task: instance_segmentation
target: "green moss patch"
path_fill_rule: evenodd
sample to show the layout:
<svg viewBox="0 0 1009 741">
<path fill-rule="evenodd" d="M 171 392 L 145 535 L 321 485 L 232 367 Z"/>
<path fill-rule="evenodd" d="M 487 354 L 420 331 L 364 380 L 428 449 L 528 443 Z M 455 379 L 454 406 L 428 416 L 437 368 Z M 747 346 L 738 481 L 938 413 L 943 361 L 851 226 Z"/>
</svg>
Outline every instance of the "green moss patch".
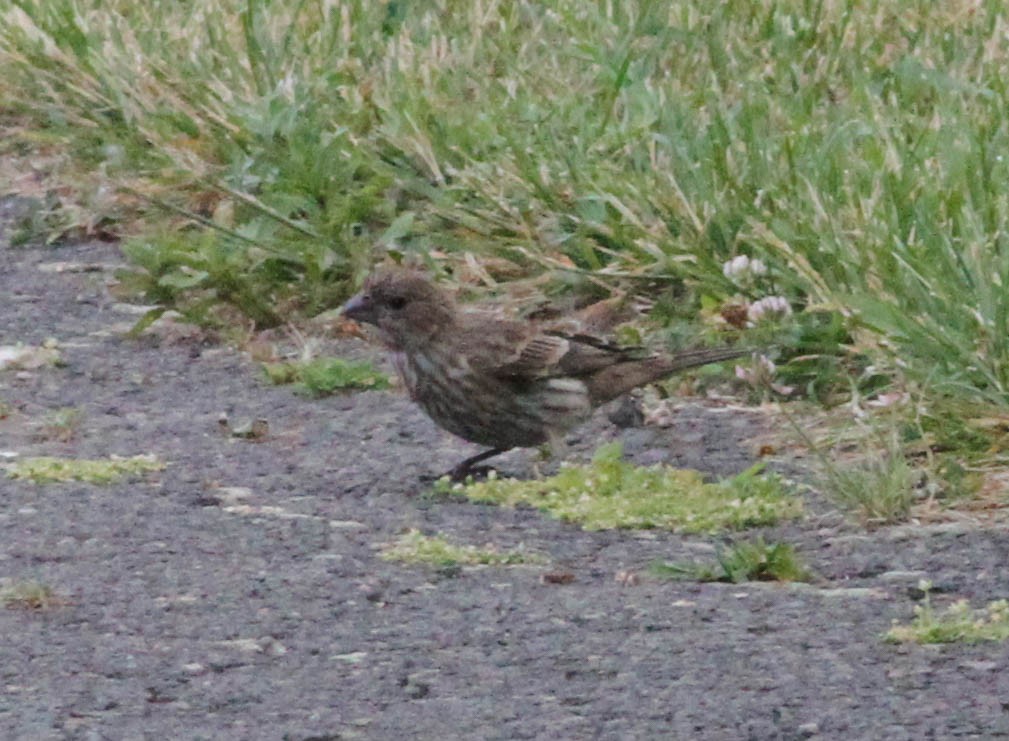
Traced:
<svg viewBox="0 0 1009 741">
<path fill-rule="evenodd" d="M 150 472 L 164 470 L 165 464 L 152 455 L 139 455 L 129 458 L 121 458 L 113 456 L 108 459 L 72 459 L 43 456 L 23 459 L 8 467 L 8 477 L 32 481 L 39 484 L 78 481 L 99 484 L 109 484 L 128 476 L 135 476 Z"/>
<path fill-rule="evenodd" d="M 383 547 L 381 557 L 385 560 L 414 564 L 441 567 L 475 565 L 492 565 L 496 566 L 541 563 L 545 560 L 540 556 L 520 549 L 502 550 L 492 546 L 478 547 L 470 545 L 453 544 L 442 536 L 428 536 L 415 529 L 411 529 L 395 541 Z"/>
<path fill-rule="evenodd" d="M 639 467 L 622 460 L 622 448 L 618 443 L 599 448 L 590 464 L 564 466 L 557 475 L 543 480 L 525 481 L 498 479 L 453 486 L 444 479 L 437 484 L 439 492 L 460 493 L 473 501 L 512 506 L 523 504 L 534 506 L 560 519 L 579 524 L 589 530 L 624 528 L 663 528 L 690 533 L 711 533 L 773 524 L 783 519 L 798 517 L 802 511 L 801 500 L 787 489 L 779 475 L 761 475 L 762 465 L 758 465 L 739 475 L 716 483 L 706 483 L 700 472 L 663 465 Z"/>
<path fill-rule="evenodd" d="M 265 363 L 263 367 L 268 380 L 274 384 L 297 384 L 298 390 L 312 396 L 319 397 L 345 390 L 383 389 L 389 386 L 389 378 L 374 368 L 371 363 L 349 361 L 339 358 L 319 358 L 306 362 L 285 362 Z"/>
<path fill-rule="evenodd" d="M 959 600 L 940 613 L 932 607 L 927 590 L 923 603 L 914 607 L 915 617 L 908 625 L 894 624 L 884 637 L 891 642 L 912 642 L 924 644 L 959 643 L 974 643 L 992 641 L 1004 641 L 1009 638 L 1009 601 L 1004 599 L 995 601 L 980 609 L 972 609 L 967 600 Z"/>
<path fill-rule="evenodd" d="M 720 582 L 737 583 L 749 581 L 808 581 L 810 573 L 792 546 L 785 543 L 768 544 L 759 538 L 751 542 L 738 543 L 718 551 L 716 564 L 702 563 L 657 563 L 652 568 L 652 573 L 664 578 L 687 579 L 708 582 Z"/>
</svg>

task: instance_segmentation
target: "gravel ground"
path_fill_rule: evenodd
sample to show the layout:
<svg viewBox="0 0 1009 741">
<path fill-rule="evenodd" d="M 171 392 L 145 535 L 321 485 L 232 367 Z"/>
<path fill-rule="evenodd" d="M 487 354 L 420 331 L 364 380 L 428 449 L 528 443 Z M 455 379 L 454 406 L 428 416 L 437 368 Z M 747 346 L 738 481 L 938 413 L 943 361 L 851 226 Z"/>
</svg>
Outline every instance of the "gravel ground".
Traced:
<svg viewBox="0 0 1009 741">
<path fill-rule="evenodd" d="M 313 400 L 265 384 L 255 363 L 237 351 L 191 338 L 124 338 L 121 329 L 135 320 L 107 292 L 110 269 L 122 260 L 114 245 L 84 244 L 56 249 L 7 248 L 0 237 L 0 345 L 58 340 L 65 365 L 26 371 L 0 370 L 0 396 L 9 413 L 0 423 L 0 449 L 6 457 L 46 454 L 81 457 L 153 453 L 168 463 L 166 471 L 127 483 L 38 485 L 0 478 L 0 580 L 41 582 L 54 588 L 62 602 L 45 610 L 0 609 L 0 737 L 7 739 L 783 739 L 936 739 L 1009 737 L 1009 649 L 1000 645 L 926 647 L 890 645 L 879 639 L 894 619 L 911 618 L 915 584 L 926 575 L 942 590 L 935 602 L 966 596 L 976 604 L 1009 594 L 1009 532 L 971 522 L 863 531 L 814 503 L 806 520 L 764 533 L 794 543 L 821 578 L 813 585 L 659 582 L 646 572 L 653 560 L 710 557 L 715 539 L 658 532 L 585 532 L 533 512 L 426 498 L 419 476 L 445 470 L 475 449 L 440 432 L 395 389 Z M 763 413 L 692 402 L 677 409 L 674 427 L 616 430 L 601 413 L 571 444 L 568 457 L 583 457 L 601 441 L 621 436 L 631 457 L 646 462 L 664 460 L 720 474 L 742 470 L 769 423 Z M 548 565 L 434 571 L 381 561 L 376 549 L 412 526 L 466 543 L 529 547 L 549 557 Z M 83 411 L 76 432 L 65 442 L 40 433 L 39 419 L 64 406 Z M 220 433 L 221 412 L 236 421 L 267 418 L 270 434 L 256 443 Z M 532 456 L 521 452 L 504 457 L 504 469 L 528 476 Z M 378 357 L 377 349 L 355 340 L 337 346 L 350 356 Z M 547 570 L 571 573 L 569 585 L 544 582 Z"/>
</svg>

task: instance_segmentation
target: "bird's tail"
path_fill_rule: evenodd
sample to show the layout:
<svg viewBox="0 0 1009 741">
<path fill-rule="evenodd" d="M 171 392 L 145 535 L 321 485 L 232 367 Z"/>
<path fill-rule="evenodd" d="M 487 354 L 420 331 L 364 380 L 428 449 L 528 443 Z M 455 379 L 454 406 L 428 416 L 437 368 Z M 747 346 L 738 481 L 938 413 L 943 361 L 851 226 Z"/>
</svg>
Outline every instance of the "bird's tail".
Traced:
<svg viewBox="0 0 1009 741">
<path fill-rule="evenodd" d="M 679 352 L 673 355 L 654 358 L 656 370 L 662 369 L 663 376 L 691 368 L 732 359 L 751 354 L 755 351 L 751 348 L 706 348 Z"/>
<path fill-rule="evenodd" d="M 656 356 L 635 361 L 620 363 L 600 371 L 591 378 L 589 384 L 589 392 L 593 405 L 601 404 L 616 398 L 637 387 L 663 379 L 677 372 L 696 367 L 749 355 L 755 351 L 751 348 L 707 348 L 680 352 L 673 355 Z"/>
</svg>

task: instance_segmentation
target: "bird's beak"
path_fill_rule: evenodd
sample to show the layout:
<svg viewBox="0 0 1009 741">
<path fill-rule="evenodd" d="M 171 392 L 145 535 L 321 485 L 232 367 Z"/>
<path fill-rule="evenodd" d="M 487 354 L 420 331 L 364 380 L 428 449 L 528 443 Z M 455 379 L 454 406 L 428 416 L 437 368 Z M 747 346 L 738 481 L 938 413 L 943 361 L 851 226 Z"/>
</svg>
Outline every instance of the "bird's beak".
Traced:
<svg viewBox="0 0 1009 741">
<path fill-rule="evenodd" d="M 373 308 L 370 296 L 366 293 L 362 292 L 355 295 L 344 304 L 342 308 L 342 315 L 356 321 L 374 323 L 374 315 Z"/>
</svg>

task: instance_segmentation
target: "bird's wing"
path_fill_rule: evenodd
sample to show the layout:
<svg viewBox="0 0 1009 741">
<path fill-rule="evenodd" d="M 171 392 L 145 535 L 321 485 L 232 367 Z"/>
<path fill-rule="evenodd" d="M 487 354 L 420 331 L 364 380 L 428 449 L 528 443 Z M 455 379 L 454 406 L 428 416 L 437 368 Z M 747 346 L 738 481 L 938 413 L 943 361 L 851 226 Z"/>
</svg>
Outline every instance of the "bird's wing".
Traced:
<svg viewBox="0 0 1009 741">
<path fill-rule="evenodd" d="M 495 375 L 510 377 L 542 378 L 558 375 L 559 367 L 571 351 L 571 342 L 565 337 L 537 333 L 526 337 L 513 348 L 512 356 L 493 370 Z"/>
<path fill-rule="evenodd" d="M 496 323 L 479 344 L 485 351 L 469 359 L 471 365 L 501 378 L 532 380 L 564 376 L 579 376 L 589 374 L 623 361 L 642 356 L 639 348 L 621 348 L 585 334 L 569 334 L 542 330 L 534 324 L 518 322 Z"/>
</svg>

